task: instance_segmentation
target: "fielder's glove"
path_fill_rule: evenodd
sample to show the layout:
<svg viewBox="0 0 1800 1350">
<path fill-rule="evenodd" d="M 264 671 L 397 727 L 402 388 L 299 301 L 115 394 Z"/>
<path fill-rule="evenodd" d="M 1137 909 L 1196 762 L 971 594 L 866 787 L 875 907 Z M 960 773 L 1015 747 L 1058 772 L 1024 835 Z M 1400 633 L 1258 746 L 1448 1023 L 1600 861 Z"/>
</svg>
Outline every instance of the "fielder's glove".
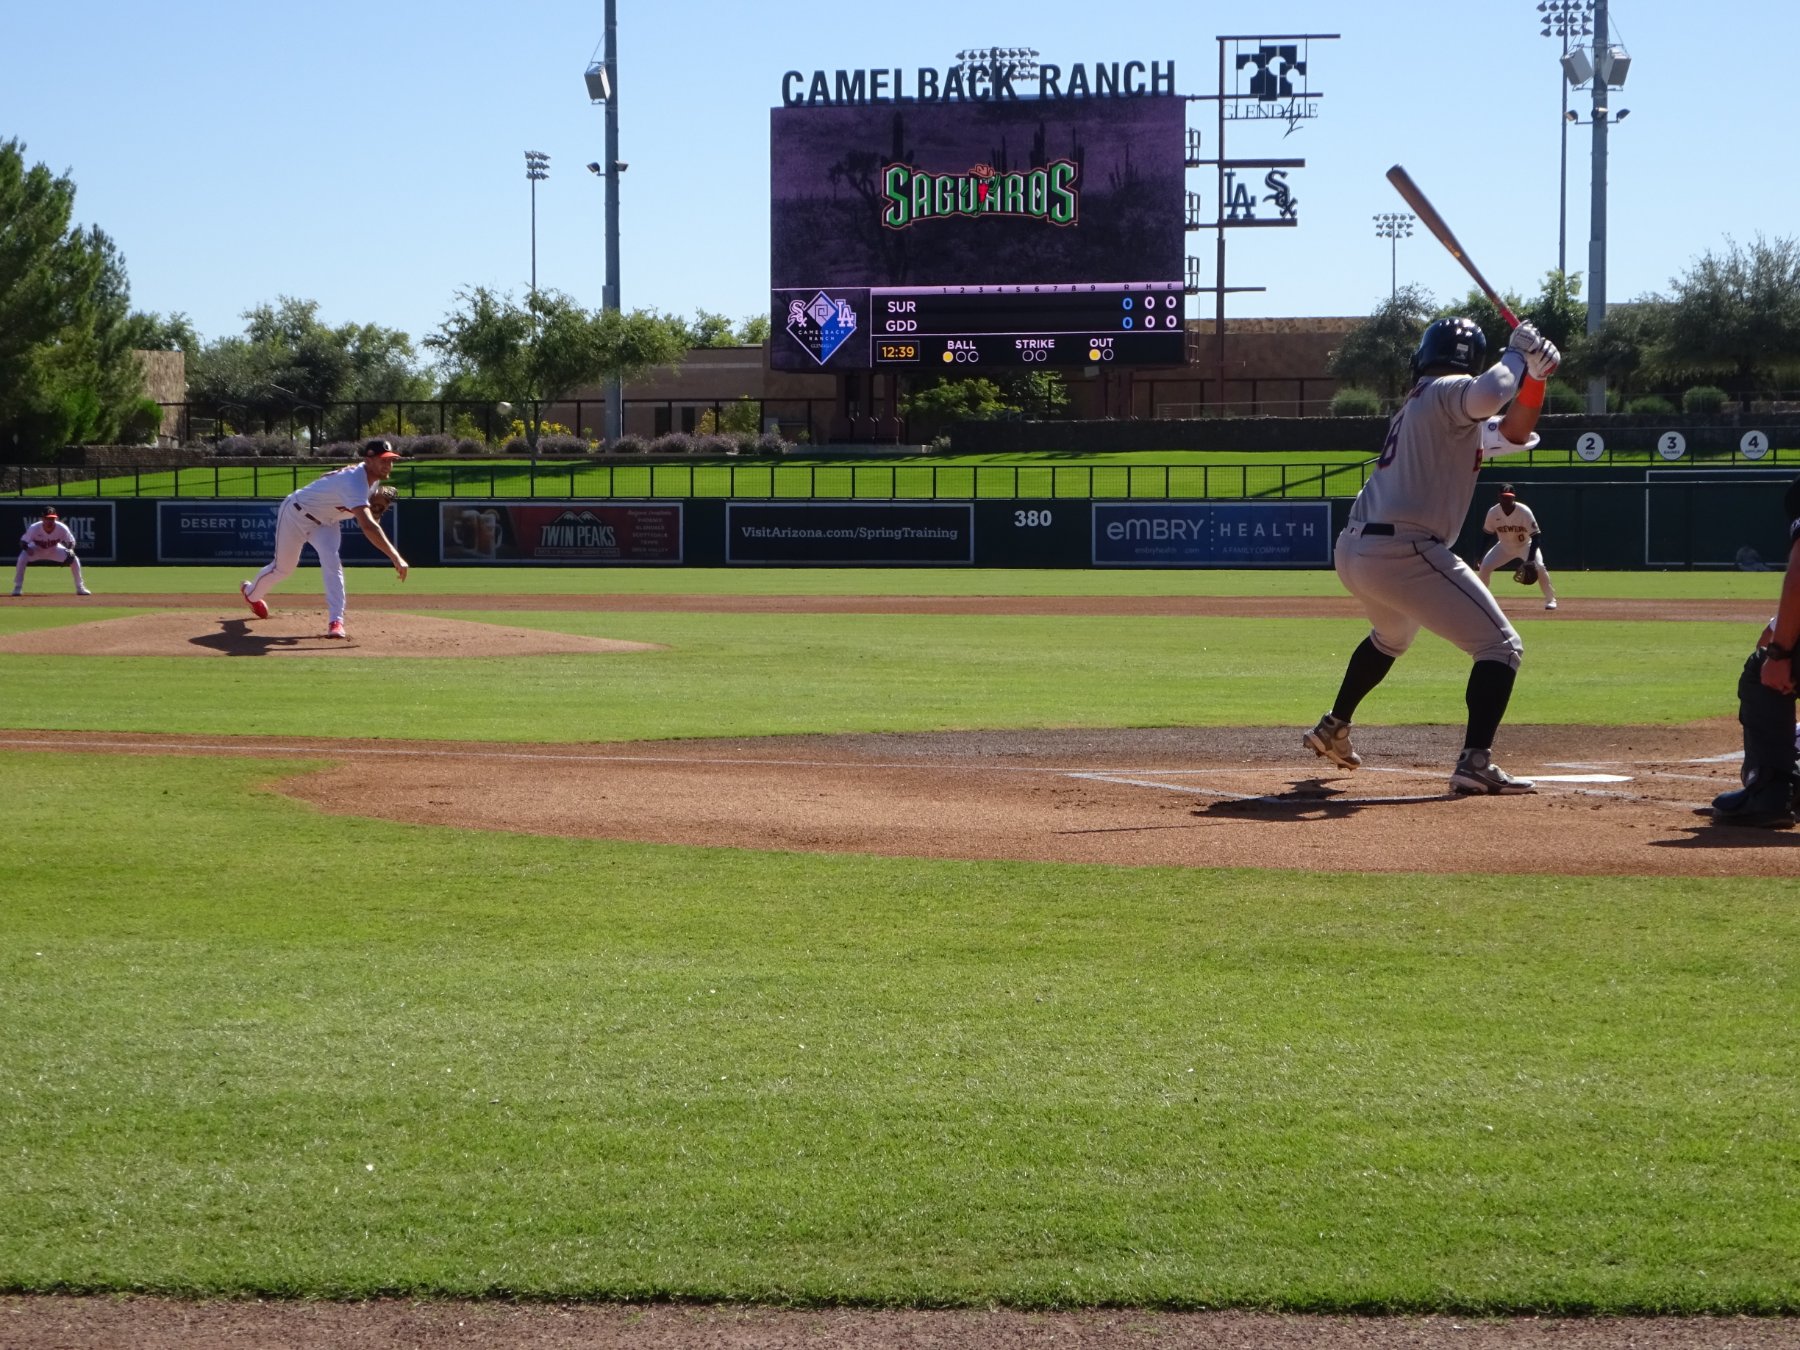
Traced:
<svg viewBox="0 0 1800 1350">
<path fill-rule="evenodd" d="M 1531 561 L 1525 561 L 1517 570 L 1514 575 L 1514 580 L 1521 585 L 1535 585 L 1539 578 L 1539 569 L 1536 563 Z"/>
<path fill-rule="evenodd" d="M 398 493 L 392 488 L 384 484 L 375 488 L 370 492 L 368 504 L 372 516 L 378 520 L 397 502 Z"/>
</svg>

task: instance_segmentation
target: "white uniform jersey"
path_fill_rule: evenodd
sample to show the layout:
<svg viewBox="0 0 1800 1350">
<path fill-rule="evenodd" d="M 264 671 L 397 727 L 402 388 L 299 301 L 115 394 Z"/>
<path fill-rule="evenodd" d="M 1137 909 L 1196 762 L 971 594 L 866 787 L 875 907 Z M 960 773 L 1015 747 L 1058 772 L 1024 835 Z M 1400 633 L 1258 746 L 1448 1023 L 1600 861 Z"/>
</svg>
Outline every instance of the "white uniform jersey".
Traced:
<svg viewBox="0 0 1800 1350">
<path fill-rule="evenodd" d="M 1483 526 L 1484 532 L 1493 534 L 1509 551 L 1522 554 L 1528 549 L 1532 536 L 1539 533 L 1539 527 L 1534 515 L 1526 505 L 1515 501 L 1510 514 L 1498 503 L 1489 509 Z"/>
<path fill-rule="evenodd" d="M 41 520 L 27 527 L 21 539 L 21 545 L 29 552 L 43 552 L 53 550 L 59 545 L 72 551 L 77 543 L 71 529 L 60 520 L 48 526 Z"/>
<path fill-rule="evenodd" d="M 1483 424 L 1494 411 L 1495 398 L 1487 389 L 1470 398 L 1480 382 L 1468 375 L 1448 375 L 1419 381 L 1391 421 L 1377 467 L 1357 497 L 1348 519 L 1353 527 L 1381 522 L 1447 542 L 1455 540 L 1469 511 L 1482 461 Z"/>
<path fill-rule="evenodd" d="M 300 509 L 321 523 L 338 523 L 358 506 L 367 506 L 372 485 L 362 463 L 358 463 L 325 474 L 310 484 L 290 494 L 288 501 L 298 505 Z"/>
</svg>

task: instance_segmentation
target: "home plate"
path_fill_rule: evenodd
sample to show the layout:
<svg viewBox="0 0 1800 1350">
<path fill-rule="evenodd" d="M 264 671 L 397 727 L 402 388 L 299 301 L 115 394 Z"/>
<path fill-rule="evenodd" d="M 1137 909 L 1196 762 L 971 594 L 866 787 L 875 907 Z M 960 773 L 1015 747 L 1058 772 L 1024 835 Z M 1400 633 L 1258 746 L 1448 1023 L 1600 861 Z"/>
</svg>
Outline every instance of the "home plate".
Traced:
<svg viewBox="0 0 1800 1350">
<path fill-rule="evenodd" d="M 1582 784 L 1609 783 L 1622 783 L 1631 781 L 1630 776 L 1600 773 L 1557 775 L 1534 775 L 1534 781 L 1539 782 Z"/>
</svg>

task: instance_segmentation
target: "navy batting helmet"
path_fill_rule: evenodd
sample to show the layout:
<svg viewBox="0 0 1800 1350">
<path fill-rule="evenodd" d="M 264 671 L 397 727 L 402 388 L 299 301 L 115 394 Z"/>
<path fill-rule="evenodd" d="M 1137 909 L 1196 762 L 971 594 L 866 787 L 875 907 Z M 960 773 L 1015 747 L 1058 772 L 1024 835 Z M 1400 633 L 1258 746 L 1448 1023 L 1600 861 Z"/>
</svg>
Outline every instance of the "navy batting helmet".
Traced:
<svg viewBox="0 0 1800 1350">
<path fill-rule="evenodd" d="M 1433 367 L 1447 367 L 1457 372 L 1473 374 L 1484 358 L 1487 340 L 1478 324 L 1466 317 L 1441 318 L 1428 326 L 1412 359 L 1412 369 L 1415 378 Z"/>
</svg>

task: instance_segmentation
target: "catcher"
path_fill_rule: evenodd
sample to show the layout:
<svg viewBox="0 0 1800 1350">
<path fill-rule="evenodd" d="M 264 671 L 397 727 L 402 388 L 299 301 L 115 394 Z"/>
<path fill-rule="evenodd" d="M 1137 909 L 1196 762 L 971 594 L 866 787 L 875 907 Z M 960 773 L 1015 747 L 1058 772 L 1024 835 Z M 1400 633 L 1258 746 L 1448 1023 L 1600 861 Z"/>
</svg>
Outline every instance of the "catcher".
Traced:
<svg viewBox="0 0 1800 1350">
<path fill-rule="evenodd" d="M 1518 499 L 1511 483 L 1501 484 L 1497 501 L 1488 511 L 1482 528 L 1485 533 L 1496 537 L 1496 541 L 1483 558 L 1478 569 L 1481 581 L 1487 586 L 1496 567 L 1518 565 L 1513 578 L 1520 585 L 1538 585 L 1544 597 L 1546 611 L 1558 609 L 1554 587 L 1542 556 L 1540 527 L 1531 509 Z"/>
<path fill-rule="evenodd" d="M 1744 748 L 1742 788 L 1721 794 L 1711 802 L 1715 824 L 1783 828 L 1793 827 L 1800 804 L 1800 751 L 1795 742 L 1796 694 L 1795 648 L 1800 646 L 1800 477 L 1788 484 L 1782 505 L 1791 544 L 1776 613 L 1762 633 L 1739 678 L 1737 693 Z"/>
<path fill-rule="evenodd" d="M 43 511 L 40 520 L 27 527 L 20 540 L 21 548 L 17 558 L 12 597 L 22 596 L 26 567 L 32 563 L 46 563 L 68 566 L 71 570 L 75 594 L 82 596 L 92 595 L 84 583 L 81 563 L 76 553 L 76 539 L 69 527 L 61 522 L 55 509 L 47 506 Z"/>
<path fill-rule="evenodd" d="M 401 582 L 407 577 L 410 566 L 382 529 L 379 518 L 394 502 L 396 494 L 385 482 L 399 456 L 385 439 L 366 442 L 360 463 L 329 472 L 285 498 L 278 509 L 274 559 L 252 579 L 241 584 L 243 598 L 257 618 L 267 618 L 270 609 L 262 597 L 292 573 L 298 564 L 303 546 L 310 545 L 318 557 L 327 601 L 329 638 L 345 638 L 346 591 L 339 547 L 344 519 L 353 518 L 369 541 L 391 561 Z"/>
</svg>

